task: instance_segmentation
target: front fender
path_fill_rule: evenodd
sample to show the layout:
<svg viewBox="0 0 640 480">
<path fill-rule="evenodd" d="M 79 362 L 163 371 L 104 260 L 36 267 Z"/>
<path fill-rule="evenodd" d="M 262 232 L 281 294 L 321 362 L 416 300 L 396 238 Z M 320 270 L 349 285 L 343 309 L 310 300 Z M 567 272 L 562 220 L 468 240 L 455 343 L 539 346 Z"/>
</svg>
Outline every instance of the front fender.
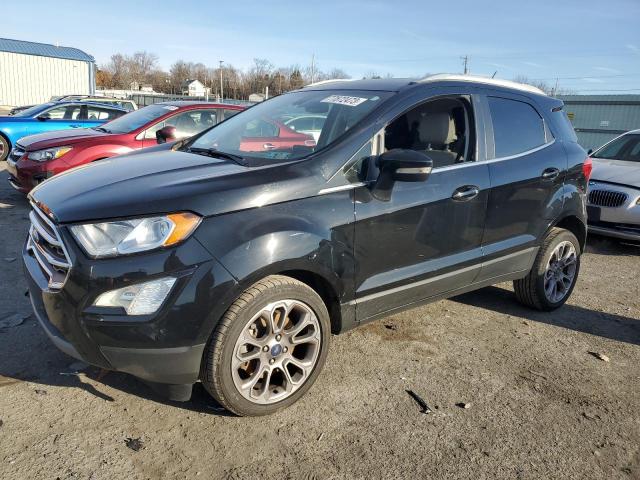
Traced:
<svg viewBox="0 0 640 480">
<path fill-rule="evenodd" d="M 256 208 L 205 219 L 197 230 L 195 236 L 244 288 L 260 278 L 272 274 L 295 270 L 310 272 L 320 276 L 330 284 L 340 302 L 350 301 L 353 293 L 353 281 L 355 266 L 353 255 L 353 201 L 347 191 L 331 195 L 318 196 L 285 203 Z"/>
<path fill-rule="evenodd" d="M 77 154 L 67 160 L 63 157 L 70 168 L 95 161 L 100 159 L 107 158 L 132 152 L 133 148 L 121 145 L 98 145 L 81 149 Z"/>
</svg>

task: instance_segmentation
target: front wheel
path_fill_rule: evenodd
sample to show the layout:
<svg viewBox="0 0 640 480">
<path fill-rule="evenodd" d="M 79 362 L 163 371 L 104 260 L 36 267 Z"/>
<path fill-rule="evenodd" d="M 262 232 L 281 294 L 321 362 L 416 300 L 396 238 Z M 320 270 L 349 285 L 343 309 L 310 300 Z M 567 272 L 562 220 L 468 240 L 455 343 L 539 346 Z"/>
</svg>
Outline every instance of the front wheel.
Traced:
<svg viewBox="0 0 640 480">
<path fill-rule="evenodd" d="M 246 290 L 233 304 L 220 321 L 211 338 L 204 355 L 201 379 L 208 392 L 223 406 L 238 415 L 247 416 L 267 415 L 292 404 L 302 397 L 315 381 L 323 366 L 326 358 L 331 330 L 329 316 L 325 304 L 315 291 L 303 283 L 290 277 L 273 275 L 256 283 Z"/>
<path fill-rule="evenodd" d="M 8 141 L 4 136 L 0 134 L 0 161 L 5 161 L 8 156 L 10 152 L 11 148 Z"/>
<path fill-rule="evenodd" d="M 558 308 L 564 304 L 571 294 L 577 280 L 580 267 L 580 245 L 574 234 L 567 230 L 559 228 L 553 228 L 546 237 L 537 255 L 531 270 L 525 278 L 514 281 L 514 288 L 517 299 L 524 305 L 543 311 L 550 311 Z"/>
</svg>

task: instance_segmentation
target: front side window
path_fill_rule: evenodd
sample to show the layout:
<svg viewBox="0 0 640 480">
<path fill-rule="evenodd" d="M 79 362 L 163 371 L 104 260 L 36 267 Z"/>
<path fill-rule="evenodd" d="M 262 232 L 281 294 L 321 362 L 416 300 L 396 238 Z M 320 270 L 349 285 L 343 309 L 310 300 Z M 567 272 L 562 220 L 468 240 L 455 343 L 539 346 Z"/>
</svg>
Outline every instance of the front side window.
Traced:
<svg viewBox="0 0 640 480">
<path fill-rule="evenodd" d="M 408 149 L 423 152 L 432 159 L 434 168 L 438 168 L 475 160 L 475 130 L 470 99 L 466 96 L 441 98 L 428 101 L 416 107 L 397 118 L 386 127 L 385 132 L 384 146 L 385 150 L 398 149 Z"/>
<path fill-rule="evenodd" d="M 492 119 L 493 126 L 496 158 L 506 157 L 522 153 L 546 144 L 546 138 L 544 121 L 538 112 L 528 103 L 499 97 L 488 97 L 488 101 Z"/>
<path fill-rule="evenodd" d="M 54 120 L 73 120 L 80 119 L 81 113 L 81 105 L 67 105 L 53 108 L 45 112 L 49 119 Z"/>
<path fill-rule="evenodd" d="M 350 90 L 303 90 L 278 96 L 239 113 L 183 147 L 203 151 L 215 150 L 255 161 L 268 160 L 293 160 L 302 158 L 332 144 L 350 130 L 368 114 L 394 93 L 390 92 Z M 321 124 L 319 131 L 297 131 L 286 125 L 301 117 L 321 117 L 325 119 Z"/>
<path fill-rule="evenodd" d="M 144 139 L 155 139 L 157 131 L 166 126 L 174 126 L 176 129 L 176 138 L 179 139 L 190 137 L 216 124 L 217 122 L 217 111 L 214 109 L 209 109 L 205 110 L 192 110 L 180 113 L 154 125 L 145 131 Z"/>
<path fill-rule="evenodd" d="M 640 134 L 629 134 L 620 137 L 612 141 L 601 148 L 591 155 L 592 158 L 598 158 L 620 160 L 640 162 Z"/>
</svg>

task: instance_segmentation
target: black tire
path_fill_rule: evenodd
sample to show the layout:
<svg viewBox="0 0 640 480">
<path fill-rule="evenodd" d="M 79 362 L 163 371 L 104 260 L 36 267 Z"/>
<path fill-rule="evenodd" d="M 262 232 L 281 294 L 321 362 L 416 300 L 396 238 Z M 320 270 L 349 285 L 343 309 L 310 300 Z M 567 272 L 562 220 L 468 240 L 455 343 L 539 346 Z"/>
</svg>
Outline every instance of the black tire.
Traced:
<svg viewBox="0 0 640 480">
<path fill-rule="evenodd" d="M 240 416 L 258 416 L 271 414 L 294 403 L 302 397 L 314 383 L 326 360 L 331 332 L 330 319 L 326 306 L 320 296 L 306 284 L 292 278 L 280 275 L 271 275 L 257 282 L 243 292 L 227 311 L 216 327 L 205 350 L 201 374 L 201 380 L 205 388 L 221 406 Z M 320 350 L 315 364 L 305 383 L 283 400 L 270 404 L 256 404 L 242 396 L 234 384 L 231 367 L 235 344 L 243 329 L 253 316 L 269 303 L 284 299 L 290 299 L 305 303 L 315 313 L 320 327 L 321 335 Z"/>
<path fill-rule="evenodd" d="M 559 228 L 553 228 L 548 233 L 537 255 L 531 270 L 527 276 L 522 279 L 515 280 L 513 283 L 516 296 L 519 302 L 528 307 L 543 311 L 552 311 L 562 306 L 570 296 L 577 281 L 580 267 L 580 257 L 581 251 L 580 244 L 574 234 L 567 230 Z M 576 256 L 576 269 L 573 281 L 567 292 L 560 301 L 554 302 L 548 299 L 544 287 L 544 275 L 547 269 L 547 265 L 552 254 L 556 247 L 561 243 L 567 241 L 571 242 L 575 248 Z"/>
<path fill-rule="evenodd" d="M 6 160 L 10 152 L 11 148 L 10 142 L 1 134 L 0 135 L 0 161 L 2 161 Z"/>
</svg>

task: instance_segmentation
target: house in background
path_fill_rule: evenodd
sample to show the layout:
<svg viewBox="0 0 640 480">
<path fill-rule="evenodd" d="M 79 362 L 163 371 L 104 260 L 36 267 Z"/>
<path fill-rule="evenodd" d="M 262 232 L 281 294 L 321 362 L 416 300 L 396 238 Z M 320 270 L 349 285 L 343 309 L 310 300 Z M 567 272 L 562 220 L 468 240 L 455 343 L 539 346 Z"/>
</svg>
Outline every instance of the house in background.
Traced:
<svg viewBox="0 0 640 480">
<path fill-rule="evenodd" d="M 29 105 L 46 102 L 53 96 L 70 95 L 95 95 L 95 61 L 93 57 L 79 49 L 48 44 L 0 38 L 0 105 L 13 106 Z"/>
<path fill-rule="evenodd" d="M 210 88 L 204 86 L 201 82 L 197 80 L 187 79 L 182 83 L 181 88 L 181 94 L 190 96 L 203 97 L 208 95 Z"/>
</svg>

